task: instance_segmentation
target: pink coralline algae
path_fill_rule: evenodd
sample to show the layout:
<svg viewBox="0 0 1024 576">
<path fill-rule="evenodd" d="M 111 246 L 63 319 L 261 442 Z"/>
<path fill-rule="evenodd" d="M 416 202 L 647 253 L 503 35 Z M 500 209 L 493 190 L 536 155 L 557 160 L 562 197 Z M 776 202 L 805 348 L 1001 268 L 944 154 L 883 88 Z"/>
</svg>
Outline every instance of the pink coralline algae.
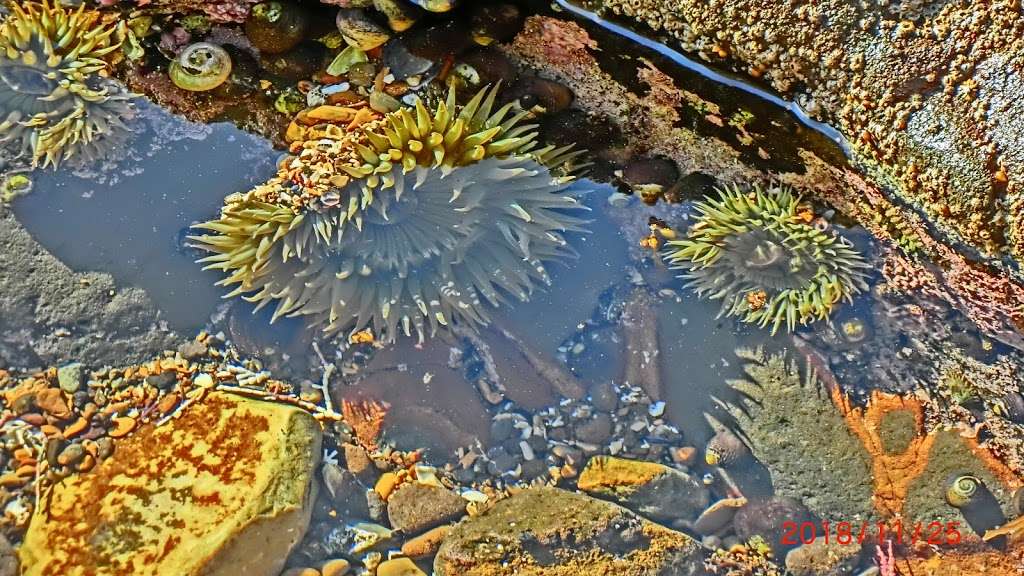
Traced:
<svg viewBox="0 0 1024 576">
<path fill-rule="evenodd" d="M 590 38 L 586 31 L 576 23 L 540 16 L 531 16 L 526 20 L 523 30 L 514 41 L 515 51 L 538 56 L 551 65 L 562 65 L 576 63 L 581 59 L 588 60 L 587 49 L 598 50 L 596 41 Z"/>
<path fill-rule="evenodd" d="M 135 5 L 153 7 L 179 13 L 201 12 L 207 15 L 211 21 L 221 23 L 240 23 L 245 21 L 252 6 L 262 0 L 224 0 L 216 1 L 194 0 L 134 0 Z M 107 6 L 117 4 L 120 0 L 100 0 L 100 4 Z"/>
</svg>

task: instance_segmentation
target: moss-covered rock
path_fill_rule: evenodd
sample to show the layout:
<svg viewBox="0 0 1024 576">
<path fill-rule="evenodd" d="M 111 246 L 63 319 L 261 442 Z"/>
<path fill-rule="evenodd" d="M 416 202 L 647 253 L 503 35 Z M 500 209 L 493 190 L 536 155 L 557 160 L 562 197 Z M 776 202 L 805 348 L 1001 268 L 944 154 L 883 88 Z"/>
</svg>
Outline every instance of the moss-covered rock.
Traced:
<svg viewBox="0 0 1024 576">
<path fill-rule="evenodd" d="M 73 476 L 54 486 L 47 513 L 34 516 L 19 552 L 25 576 L 91 574 L 96 576 L 122 574 L 182 576 L 189 575 L 277 575 L 291 547 L 303 536 L 309 521 L 314 488 L 311 480 L 320 458 L 321 429 L 310 415 L 295 408 L 214 392 L 159 428 L 149 424 L 118 443 L 114 454 L 88 473 Z"/>
<path fill-rule="evenodd" d="M 684 576 L 703 573 L 699 546 L 689 537 L 645 520 L 615 504 L 554 488 L 535 488 L 526 490 L 500 502 L 484 514 L 464 520 L 446 537 L 435 559 L 434 568 L 436 576 L 567 576 L 581 574 L 628 576 Z"/>
<path fill-rule="evenodd" d="M 962 511 L 949 505 L 945 498 L 946 486 L 951 477 L 963 475 L 973 476 L 981 480 L 987 490 L 1003 508 L 1009 511 L 1010 494 L 1002 481 L 993 474 L 957 431 L 946 430 L 938 432 L 929 454 L 929 460 L 926 468 L 909 488 L 904 509 L 907 513 L 906 525 L 920 523 L 925 526 L 932 522 L 957 522 L 961 531 L 966 535 L 972 533 L 971 526 L 979 516 L 973 512 L 992 512 L 967 509 Z"/>
<path fill-rule="evenodd" d="M 667 522 L 679 519 L 695 519 L 709 504 L 709 492 L 699 481 L 688 474 L 659 463 L 632 460 L 607 456 L 596 456 L 589 460 L 577 483 L 578 488 L 593 495 L 613 500 L 629 509 L 654 520 Z"/>
<path fill-rule="evenodd" d="M 743 399 L 727 407 L 741 432 L 748 440 L 754 456 L 769 469 L 776 494 L 797 499 L 823 519 L 836 522 L 862 520 L 872 517 L 872 479 L 869 454 L 851 431 L 823 385 L 813 376 L 802 378 L 798 367 L 782 354 L 766 355 L 763 351 L 741 349 L 736 352 L 746 363 L 744 367 L 748 380 L 730 380 L 729 385 L 743 395 Z"/>
</svg>

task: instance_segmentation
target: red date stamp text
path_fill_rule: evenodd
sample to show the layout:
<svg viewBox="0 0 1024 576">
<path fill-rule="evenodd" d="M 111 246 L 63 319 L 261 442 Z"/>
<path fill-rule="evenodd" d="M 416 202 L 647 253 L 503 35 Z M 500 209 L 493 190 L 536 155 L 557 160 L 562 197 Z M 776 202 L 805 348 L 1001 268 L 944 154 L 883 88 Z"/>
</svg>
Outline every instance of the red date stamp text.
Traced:
<svg viewBox="0 0 1024 576">
<path fill-rule="evenodd" d="M 783 546 L 793 546 L 810 543 L 822 538 L 826 544 L 835 542 L 841 545 L 855 543 L 862 544 L 865 540 L 883 542 L 890 539 L 896 544 L 905 544 L 914 545 L 920 542 L 932 545 L 957 545 L 962 540 L 958 522 L 944 522 L 935 521 L 928 523 L 919 522 L 906 525 L 898 521 L 889 523 L 860 521 L 830 523 L 829 521 L 815 522 L 806 521 L 802 522 L 784 521 L 782 527 L 783 532 L 780 541 Z"/>
</svg>

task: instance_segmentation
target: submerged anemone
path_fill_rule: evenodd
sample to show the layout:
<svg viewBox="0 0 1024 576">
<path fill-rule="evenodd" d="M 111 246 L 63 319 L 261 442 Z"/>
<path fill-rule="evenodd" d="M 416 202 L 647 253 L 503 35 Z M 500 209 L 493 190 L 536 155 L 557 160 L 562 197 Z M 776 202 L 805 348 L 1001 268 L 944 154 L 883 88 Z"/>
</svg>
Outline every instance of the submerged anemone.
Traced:
<svg viewBox="0 0 1024 576">
<path fill-rule="evenodd" d="M 572 213 L 583 208 L 563 191 L 571 179 L 564 168 L 578 155 L 567 148 L 536 147 L 534 127 L 518 125 L 526 113 L 511 114 L 512 104 L 492 111 L 497 89 L 479 92 L 467 105 L 456 110 L 454 92 L 431 113 L 420 101 L 414 110 L 402 109 L 348 130 L 328 124 L 322 137 L 302 143 L 297 157 L 283 162 L 280 176 L 246 194 L 229 196 L 219 218 L 195 227 L 213 232 L 193 238 L 199 246 L 215 254 L 200 261 L 228 274 L 219 285 L 238 285 L 228 296 L 243 295 L 260 307 L 276 300 L 275 319 L 283 315 L 305 317 L 328 332 L 373 330 L 380 340 L 393 341 L 400 331 L 408 336 L 415 330 L 420 341 L 448 323 L 475 326 L 488 321 L 484 302 L 497 306 L 512 296 L 525 302 L 536 285 L 550 283 L 545 263 L 574 255 L 562 234 L 583 229 L 584 221 Z M 331 109 L 332 117 L 347 118 L 343 110 Z"/>
<path fill-rule="evenodd" d="M 65 8 L 49 0 L 38 2 L 10 2 L 10 16 L 0 24 L 0 143 L 12 145 L 22 153 L 31 155 L 34 164 L 55 165 L 67 158 L 76 157 L 87 160 L 97 157 L 109 142 L 110 135 L 125 129 L 121 119 L 131 112 L 130 97 L 105 77 L 109 72 L 109 64 L 104 58 L 121 46 L 115 37 L 116 25 L 101 22 L 99 12 L 86 9 L 84 2 L 77 10 Z"/>
<path fill-rule="evenodd" d="M 799 198 L 786 186 L 766 191 L 756 187 L 747 192 L 728 187 L 720 190 L 719 199 L 709 198 L 696 204 L 700 217 L 685 239 L 670 241 L 668 257 L 673 264 L 687 271 L 685 276 L 700 295 L 723 301 L 720 315 L 737 316 L 746 322 L 770 328 L 773 335 L 784 323 L 790 332 L 799 324 L 825 319 L 839 300 L 852 301 L 852 295 L 866 289 L 865 270 L 868 266 L 862 257 L 845 239 L 811 226 L 799 209 Z"/>
</svg>

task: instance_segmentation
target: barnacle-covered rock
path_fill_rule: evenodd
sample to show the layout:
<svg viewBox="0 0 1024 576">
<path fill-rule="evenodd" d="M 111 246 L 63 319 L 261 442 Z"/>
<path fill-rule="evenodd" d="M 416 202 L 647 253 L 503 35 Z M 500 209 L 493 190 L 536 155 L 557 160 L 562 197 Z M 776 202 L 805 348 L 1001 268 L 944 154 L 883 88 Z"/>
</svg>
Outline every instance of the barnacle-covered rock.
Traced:
<svg viewBox="0 0 1024 576">
<path fill-rule="evenodd" d="M 75 11 L 50 0 L 38 2 L 13 2 L 9 3 L 10 15 L 0 25 L 0 144 L 10 144 L 21 153 L 31 156 L 33 163 L 55 166 L 63 160 L 77 156 L 84 160 L 95 158 L 112 142 L 111 136 L 126 129 L 121 119 L 131 113 L 130 97 L 110 81 L 104 79 L 111 69 L 106 57 L 120 47 L 122 35 L 116 26 L 103 20 L 99 12 L 87 9 L 84 3 Z"/>
<path fill-rule="evenodd" d="M 556 175 L 578 155 L 566 148 L 536 147 L 534 127 L 519 125 L 526 112 L 513 114 L 511 104 L 492 111 L 497 89 L 482 91 L 462 108 L 456 108 L 454 92 L 431 113 L 422 103 L 379 117 L 367 109 L 334 109 L 329 117 L 358 126 L 349 131 L 328 123 L 319 138 L 302 143 L 297 157 L 285 162 L 278 177 L 246 194 L 230 195 L 219 219 L 196 226 L 212 233 L 194 237 L 200 247 L 215 253 L 201 261 L 228 274 L 219 284 L 237 286 L 228 296 L 243 295 L 262 306 L 277 301 L 274 319 L 283 315 L 306 317 L 329 333 L 370 329 L 384 342 L 415 332 L 420 340 L 452 322 L 473 327 L 487 321 L 486 302 L 496 306 L 511 297 L 526 301 L 535 285 L 550 283 L 544 263 L 573 255 L 563 234 L 583 230 L 579 203 L 562 192 L 572 177 Z M 317 109 L 299 115 L 306 118 L 327 113 Z"/>
<path fill-rule="evenodd" d="M 736 187 L 727 187 L 720 190 L 720 197 L 697 203 L 698 221 L 690 229 L 686 239 L 669 241 L 668 256 L 672 263 L 686 271 L 685 277 L 699 294 L 722 301 L 721 315 L 739 316 L 743 321 L 770 328 L 773 334 L 784 325 L 791 331 L 798 325 L 826 319 L 836 304 L 843 300 L 851 301 L 854 294 L 866 289 L 865 277 L 868 266 L 862 257 L 845 239 L 810 225 L 807 212 L 800 209 L 800 201 L 790 188 L 782 187 L 766 190 L 756 187 L 746 192 Z"/>
</svg>

